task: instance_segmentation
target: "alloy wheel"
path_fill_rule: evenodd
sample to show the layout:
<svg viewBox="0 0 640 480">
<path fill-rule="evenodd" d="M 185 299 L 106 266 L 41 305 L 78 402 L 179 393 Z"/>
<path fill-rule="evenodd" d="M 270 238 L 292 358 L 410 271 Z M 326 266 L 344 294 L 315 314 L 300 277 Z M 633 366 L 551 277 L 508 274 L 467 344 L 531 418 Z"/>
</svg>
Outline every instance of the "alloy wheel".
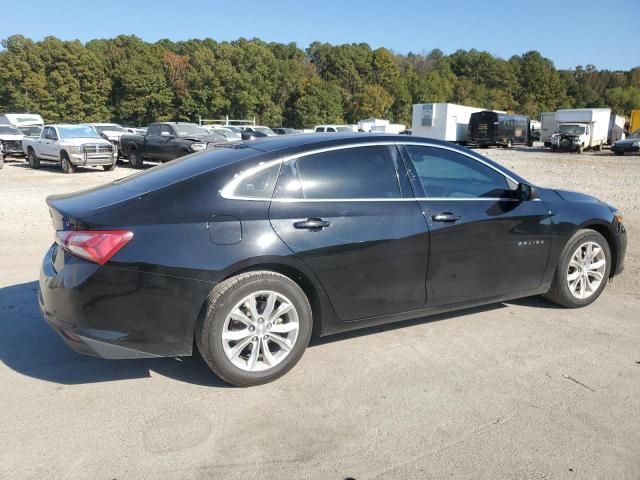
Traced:
<svg viewBox="0 0 640 480">
<path fill-rule="evenodd" d="M 576 298 L 581 299 L 586 299 L 592 296 L 598 289 L 603 282 L 606 269 L 606 257 L 603 248 L 596 242 L 589 241 L 580 245 L 574 252 L 569 263 L 567 270 L 567 281 L 570 293 Z"/>
<path fill-rule="evenodd" d="M 291 352 L 297 339 L 300 328 L 298 314 L 292 302 L 282 294 L 269 290 L 262 290 L 250 294 L 235 305 L 225 320 L 222 331 L 222 346 L 227 359 L 234 365 L 243 370 L 251 372 L 258 372 L 271 369 L 283 361 Z"/>
</svg>

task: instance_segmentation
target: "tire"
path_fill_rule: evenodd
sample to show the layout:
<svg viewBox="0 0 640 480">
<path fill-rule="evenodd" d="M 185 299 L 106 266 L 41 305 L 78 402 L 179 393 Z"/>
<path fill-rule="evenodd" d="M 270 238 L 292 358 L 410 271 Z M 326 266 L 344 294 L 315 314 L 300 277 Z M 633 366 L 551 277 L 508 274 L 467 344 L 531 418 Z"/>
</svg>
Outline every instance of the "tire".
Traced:
<svg viewBox="0 0 640 480">
<path fill-rule="evenodd" d="M 507 150 L 508 149 L 511 149 L 513 147 L 513 143 L 511 139 L 509 139 L 506 145 Z"/>
<path fill-rule="evenodd" d="M 4 156 L 1 152 L 0 154 L 0 169 L 3 169 L 4 165 Z"/>
<path fill-rule="evenodd" d="M 255 271 L 237 275 L 217 285 L 209 296 L 202 314 L 196 327 L 195 336 L 199 352 L 210 368 L 224 381 L 234 385 L 244 387 L 262 384 L 272 381 L 282 376 L 295 366 L 303 354 L 309 342 L 313 323 L 311 307 L 305 294 L 297 284 L 283 275 L 269 271 Z M 262 319 L 261 315 L 269 308 L 261 301 L 256 302 L 257 319 L 252 317 L 244 301 L 253 296 L 259 296 L 267 293 L 273 294 L 276 299 L 272 311 L 277 311 L 284 305 L 289 304 L 294 307 L 290 312 L 276 317 Z M 287 345 L 294 342 L 289 352 L 270 339 L 275 336 L 285 339 Z M 246 321 L 240 322 L 232 319 L 230 315 L 231 311 L 247 313 L 242 317 Z M 244 336 L 239 340 L 224 340 L 223 333 L 229 335 L 235 332 Z M 295 325 L 297 320 L 297 331 L 279 332 L 290 324 Z M 249 366 L 257 345 L 257 352 L 253 367 Z M 265 344 L 270 353 L 268 358 L 264 352 Z M 268 367 L 267 358 L 275 365 Z M 239 355 L 232 355 L 240 347 Z M 287 338 L 277 334 L 282 332 Z"/>
<path fill-rule="evenodd" d="M 62 153 L 61 160 L 61 166 L 64 173 L 68 174 L 75 173 L 77 169 L 77 167 L 71 163 L 67 153 Z"/>
<path fill-rule="evenodd" d="M 28 161 L 30 168 L 35 169 L 39 169 L 40 167 L 40 159 L 36 156 L 35 151 L 31 148 L 29 148 L 28 153 Z"/>
<path fill-rule="evenodd" d="M 576 150 L 577 153 L 580 154 L 583 152 L 583 146 L 581 145 L 579 145 Z"/>
<path fill-rule="evenodd" d="M 117 167 L 117 162 L 110 165 L 104 165 L 102 166 L 105 171 L 114 171 Z"/>
<path fill-rule="evenodd" d="M 127 156 L 129 160 L 130 166 L 137 169 L 141 169 L 143 166 L 143 161 L 141 157 L 139 156 L 136 148 L 131 148 L 133 149 L 130 149 Z"/>
<path fill-rule="evenodd" d="M 568 308 L 576 308 L 588 305 L 595 301 L 600 295 L 606 286 L 611 268 L 611 254 L 609 246 L 605 238 L 598 232 L 588 229 L 581 229 L 575 233 L 567 243 L 561 254 L 550 290 L 545 294 L 546 298 L 555 303 Z M 589 295 L 581 299 L 577 294 L 572 293 L 570 286 L 570 276 L 579 275 L 577 270 L 570 265 L 575 254 L 587 244 L 597 245 L 601 249 L 602 257 L 598 254 L 594 256 L 595 263 L 590 264 L 593 265 L 597 264 L 600 258 L 604 258 L 605 263 L 599 273 L 602 277 L 600 283 L 589 293 L 585 286 L 585 292 Z M 591 281 L 587 278 L 587 282 Z"/>
</svg>

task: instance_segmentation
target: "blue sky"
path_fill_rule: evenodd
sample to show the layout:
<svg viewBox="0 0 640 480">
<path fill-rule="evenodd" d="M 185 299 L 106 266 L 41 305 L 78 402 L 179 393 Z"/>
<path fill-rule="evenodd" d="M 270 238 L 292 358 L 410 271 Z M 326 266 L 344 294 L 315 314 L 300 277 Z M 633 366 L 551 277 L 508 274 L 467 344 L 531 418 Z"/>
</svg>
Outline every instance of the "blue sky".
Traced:
<svg viewBox="0 0 640 480">
<path fill-rule="evenodd" d="M 476 48 L 504 58 L 535 49 L 553 61 L 559 69 L 592 63 L 599 68 L 628 69 L 640 65 L 640 0 L 618 0 L 611 2 L 596 0 L 569 1 L 525 0 L 496 0 L 402 1 L 358 0 L 215 1 L 113 0 L 63 0 L 51 8 L 51 0 L 10 1 L 11 8 L 2 7 L 0 39 L 18 33 L 39 40 L 48 35 L 85 41 L 95 38 L 110 38 L 122 33 L 133 34 L 152 42 L 162 38 L 177 40 L 210 37 L 218 41 L 257 37 L 266 41 L 295 42 L 304 49 L 315 40 L 332 43 L 366 42 L 375 48 L 383 46 L 400 53 L 419 53 L 438 48 L 447 53 L 460 49 Z"/>
</svg>

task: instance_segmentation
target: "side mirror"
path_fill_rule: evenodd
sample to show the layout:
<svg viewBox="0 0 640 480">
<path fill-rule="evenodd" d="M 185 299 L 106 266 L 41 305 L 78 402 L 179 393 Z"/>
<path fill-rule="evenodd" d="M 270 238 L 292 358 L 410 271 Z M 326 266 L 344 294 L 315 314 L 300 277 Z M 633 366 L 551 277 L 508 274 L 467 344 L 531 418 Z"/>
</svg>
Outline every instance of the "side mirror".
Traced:
<svg viewBox="0 0 640 480">
<path fill-rule="evenodd" d="M 519 183 L 514 193 L 515 198 L 519 201 L 524 201 L 533 200 L 539 197 L 538 196 L 534 188 L 530 185 L 522 183 Z"/>
<path fill-rule="evenodd" d="M 160 135 L 163 137 L 172 137 L 174 136 L 170 133 L 165 131 L 162 131 Z"/>
</svg>

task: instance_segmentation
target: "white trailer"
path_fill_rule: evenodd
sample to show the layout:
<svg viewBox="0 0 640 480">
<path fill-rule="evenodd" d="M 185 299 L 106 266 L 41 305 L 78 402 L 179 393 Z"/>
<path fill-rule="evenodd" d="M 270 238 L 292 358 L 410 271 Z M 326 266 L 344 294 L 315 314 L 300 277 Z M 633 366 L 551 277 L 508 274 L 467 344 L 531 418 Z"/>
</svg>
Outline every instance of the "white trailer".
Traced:
<svg viewBox="0 0 640 480">
<path fill-rule="evenodd" d="M 607 142 L 610 146 L 617 141 L 625 138 L 624 128 L 626 123 L 626 119 L 624 116 L 616 115 L 612 113 L 610 118 L 608 136 Z"/>
<path fill-rule="evenodd" d="M 11 125 L 16 127 L 23 132 L 24 136 L 29 136 L 33 135 L 38 136 L 40 132 L 38 131 L 45 125 L 42 118 L 39 114 L 23 113 L 6 113 L 0 117 L 0 125 Z"/>
<path fill-rule="evenodd" d="M 398 134 L 406 130 L 406 126 L 403 124 L 389 123 L 385 125 L 374 125 L 370 127 L 370 132 L 385 133 Z"/>
<path fill-rule="evenodd" d="M 591 149 L 600 150 L 607 141 L 611 111 L 609 108 L 587 108 L 583 109 L 571 109 L 559 110 L 556 112 L 555 119 L 558 125 L 557 131 L 553 136 L 551 141 L 553 149 L 576 151 L 580 152 L 586 149 Z"/>
<path fill-rule="evenodd" d="M 551 147 L 551 139 L 553 135 L 557 129 L 557 124 L 555 120 L 555 112 L 543 112 L 541 115 L 540 141 L 544 142 L 544 147 Z"/>
<path fill-rule="evenodd" d="M 390 121 L 385 119 L 372 118 L 369 118 L 358 121 L 358 130 L 362 132 L 368 132 L 372 131 L 372 127 L 384 127 L 390 124 Z"/>
<path fill-rule="evenodd" d="M 471 114 L 485 110 L 486 109 L 448 103 L 425 103 L 425 104 L 413 104 L 412 127 L 412 135 L 438 139 L 458 143 L 466 143 L 468 139 L 468 126 Z"/>
</svg>

